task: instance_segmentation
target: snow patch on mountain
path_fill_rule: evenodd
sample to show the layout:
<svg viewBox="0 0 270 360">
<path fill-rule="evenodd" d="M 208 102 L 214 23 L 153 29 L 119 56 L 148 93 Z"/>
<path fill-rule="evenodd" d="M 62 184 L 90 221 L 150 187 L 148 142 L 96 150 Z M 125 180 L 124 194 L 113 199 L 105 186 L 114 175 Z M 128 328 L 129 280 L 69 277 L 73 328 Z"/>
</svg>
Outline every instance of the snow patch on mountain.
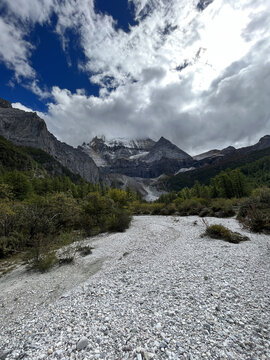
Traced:
<svg viewBox="0 0 270 360">
<path fill-rule="evenodd" d="M 176 175 L 180 173 L 182 173 L 190 171 L 195 170 L 195 167 L 191 167 L 187 168 L 182 168 L 178 170 L 175 174 Z"/>
<path fill-rule="evenodd" d="M 130 156 L 129 159 L 133 160 L 141 158 L 149 154 L 149 152 L 145 151 L 147 152 L 143 151 L 145 152 L 141 152 L 135 155 Z"/>
</svg>

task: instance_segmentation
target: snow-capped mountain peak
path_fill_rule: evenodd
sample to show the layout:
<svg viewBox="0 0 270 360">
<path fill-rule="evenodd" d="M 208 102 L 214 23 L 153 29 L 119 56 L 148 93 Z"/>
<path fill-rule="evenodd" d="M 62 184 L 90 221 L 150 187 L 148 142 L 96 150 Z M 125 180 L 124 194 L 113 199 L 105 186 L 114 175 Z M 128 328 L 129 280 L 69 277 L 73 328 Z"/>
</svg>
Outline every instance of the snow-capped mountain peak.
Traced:
<svg viewBox="0 0 270 360">
<path fill-rule="evenodd" d="M 98 167 L 102 168 L 103 171 L 110 173 L 119 173 L 135 177 L 155 177 L 165 173 L 176 172 L 183 163 L 192 159 L 190 156 L 162 136 L 157 142 L 149 138 L 139 138 L 135 139 L 125 138 L 106 139 L 105 136 L 95 136 L 88 144 L 84 143 L 81 148 L 85 152 L 92 158 Z"/>
</svg>

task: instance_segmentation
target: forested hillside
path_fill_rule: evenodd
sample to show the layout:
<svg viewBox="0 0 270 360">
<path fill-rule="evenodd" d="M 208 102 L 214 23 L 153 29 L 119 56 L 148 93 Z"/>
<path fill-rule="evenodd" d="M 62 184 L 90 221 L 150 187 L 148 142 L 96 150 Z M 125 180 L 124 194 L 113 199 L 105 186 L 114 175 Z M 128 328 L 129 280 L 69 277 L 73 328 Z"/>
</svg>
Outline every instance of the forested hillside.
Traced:
<svg viewBox="0 0 270 360">
<path fill-rule="evenodd" d="M 195 181 L 199 181 L 201 184 L 210 185 L 210 179 L 216 176 L 222 171 L 229 169 L 234 169 L 247 166 L 247 164 L 253 163 L 263 158 L 270 156 L 270 148 L 261 150 L 256 151 L 246 154 L 237 154 L 232 156 L 227 159 L 223 160 L 217 164 L 205 166 L 205 167 L 184 173 L 179 174 L 171 177 L 169 179 L 166 183 L 168 190 L 173 190 L 178 191 L 185 187 L 192 187 L 195 183 Z M 260 166 L 259 164 L 254 166 Z"/>
<path fill-rule="evenodd" d="M 256 215 L 255 219 L 250 226 L 257 231 L 264 229 L 270 229 L 270 221 L 269 217 L 270 201 L 269 189 L 270 183 L 270 160 L 269 149 L 253 153 L 245 162 L 244 158 L 227 163 L 233 166 L 211 177 L 210 175 L 217 172 L 217 167 L 210 167 L 208 174 L 206 168 L 185 177 L 194 185 L 189 187 L 185 186 L 162 196 L 155 202 L 150 204 L 141 200 L 141 196 L 130 189 L 123 190 L 107 187 L 102 184 L 94 184 L 88 183 L 78 176 L 73 174 L 46 153 L 40 150 L 15 146 L 0 136 L 0 258 L 23 253 L 28 254 L 28 263 L 32 266 L 45 270 L 56 262 L 55 250 L 64 245 L 84 237 L 106 231 L 124 231 L 129 225 L 131 218 L 131 214 L 192 215 L 224 217 L 235 215 L 236 208 L 240 207 L 241 221 L 246 222 Z M 265 190 L 255 190 L 263 186 Z M 197 173 L 199 178 L 194 180 Z M 199 179 L 206 180 L 200 183 Z"/>
<path fill-rule="evenodd" d="M 178 191 L 172 191 L 163 195 L 155 202 L 151 204 L 134 203 L 131 205 L 134 212 L 140 214 L 153 214 L 170 215 L 174 214 L 182 216 L 195 215 L 202 217 L 208 216 L 221 217 L 229 217 L 238 214 L 238 218 L 253 231 L 270 231 L 270 156 L 265 156 L 260 159 L 248 163 L 232 170 L 228 168 L 208 180 L 208 185 L 202 184 L 197 180 L 194 181 L 194 185 L 191 187 L 186 186 Z"/>
<path fill-rule="evenodd" d="M 94 184 L 88 183 L 78 176 L 71 173 L 46 153 L 40 150 L 15 146 L 0 136 L 0 258 L 6 257 L 16 253 L 27 252 L 31 254 L 30 259 L 32 265 L 43 269 L 53 261 L 55 261 L 53 249 L 84 236 L 97 234 L 106 231 L 123 231 L 128 227 L 131 218 L 126 205 L 138 197 L 130 188 L 126 191 L 106 187 L 101 184 Z"/>
</svg>

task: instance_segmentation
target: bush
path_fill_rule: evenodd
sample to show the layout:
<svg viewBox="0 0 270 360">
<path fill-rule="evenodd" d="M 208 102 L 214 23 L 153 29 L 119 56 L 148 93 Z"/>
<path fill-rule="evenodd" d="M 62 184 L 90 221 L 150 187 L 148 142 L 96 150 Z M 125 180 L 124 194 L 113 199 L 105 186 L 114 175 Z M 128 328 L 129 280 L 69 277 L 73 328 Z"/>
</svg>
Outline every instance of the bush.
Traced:
<svg viewBox="0 0 270 360">
<path fill-rule="evenodd" d="M 252 231 L 255 232 L 270 231 L 270 188 L 261 188 L 254 191 L 251 197 L 243 201 L 240 207 L 238 214 L 237 219 L 246 226 Z"/>
<path fill-rule="evenodd" d="M 108 229 L 109 231 L 118 232 L 123 232 L 129 227 L 131 220 L 131 216 L 127 211 L 119 209 L 116 209 L 110 216 L 108 222 Z"/>
<path fill-rule="evenodd" d="M 209 208 L 204 208 L 200 211 L 199 216 L 202 217 L 208 216 L 212 213 L 211 212 Z"/>
<path fill-rule="evenodd" d="M 65 256 L 67 257 L 62 257 L 58 259 L 58 262 L 60 266 L 63 265 L 68 265 L 73 263 L 74 261 L 74 257 L 72 256 Z"/>
<path fill-rule="evenodd" d="M 50 270 L 54 265 L 58 263 L 58 260 L 55 254 L 55 252 L 51 252 L 53 253 L 46 254 L 39 258 L 39 260 L 32 263 L 32 268 L 33 268 L 41 272 L 46 272 Z"/>
<path fill-rule="evenodd" d="M 249 240 L 249 238 L 237 232 L 233 232 L 227 228 L 223 226 L 218 224 L 213 224 L 215 225 L 207 225 L 206 230 L 204 234 L 205 235 L 215 239 L 221 239 L 228 242 L 237 244 L 243 241 L 245 241 Z"/>
<path fill-rule="evenodd" d="M 81 245 L 75 250 L 80 253 L 81 256 L 86 256 L 92 254 L 92 251 L 94 248 L 90 246 L 86 246 L 88 245 L 84 246 Z"/>
<path fill-rule="evenodd" d="M 204 206 L 199 199 L 186 199 L 181 203 L 179 204 L 178 209 L 177 209 L 180 214 L 180 215 L 184 216 L 191 215 L 199 215 L 199 214 L 204 207 Z"/>
<path fill-rule="evenodd" d="M 212 211 L 214 216 L 221 217 L 230 217 L 235 215 L 235 212 L 233 208 L 233 201 L 228 199 L 216 199 L 212 201 L 211 205 L 211 209 Z"/>
<path fill-rule="evenodd" d="M 176 210 L 176 208 L 175 204 L 171 203 L 173 204 L 169 204 L 164 207 L 160 209 L 160 215 L 164 215 L 166 216 L 175 214 Z"/>
</svg>

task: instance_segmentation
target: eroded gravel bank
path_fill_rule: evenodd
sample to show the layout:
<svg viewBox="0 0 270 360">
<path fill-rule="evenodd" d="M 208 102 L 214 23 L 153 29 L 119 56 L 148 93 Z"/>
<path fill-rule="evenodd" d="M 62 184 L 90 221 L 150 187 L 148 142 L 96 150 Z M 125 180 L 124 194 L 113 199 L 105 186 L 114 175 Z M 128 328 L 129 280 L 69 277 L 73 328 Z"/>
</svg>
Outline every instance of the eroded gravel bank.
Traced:
<svg viewBox="0 0 270 360">
<path fill-rule="evenodd" d="M 125 233 L 100 236 L 94 242 L 94 253 L 85 258 L 77 259 L 75 265 L 59 268 L 45 275 L 29 275 L 22 272 L 9 274 L 0 280 L 0 350 L 11 351 L 5 359 L 135 359 L 139 360 L 146 359 L 270 359 L 269 325 L 270 321 L 270 255 L 269 236 L 249 234 L 251 241 L 236 245 L 200 237 L 205 228 L 200 219 L 195 217 L 180 218 L 152 216 L 134 217 L 131 228 Z M 233 230 L 245 233 L 234 219 L 210 219 L 208 223 L 221 223 Z M 93 264 L 103 262 L 101 269 L 93 275 Z M 78 282 L 88 279 L 85 283 L 74 287 Z M 193 225 L 196 219 L 199 225 Z"/>
</svg>

